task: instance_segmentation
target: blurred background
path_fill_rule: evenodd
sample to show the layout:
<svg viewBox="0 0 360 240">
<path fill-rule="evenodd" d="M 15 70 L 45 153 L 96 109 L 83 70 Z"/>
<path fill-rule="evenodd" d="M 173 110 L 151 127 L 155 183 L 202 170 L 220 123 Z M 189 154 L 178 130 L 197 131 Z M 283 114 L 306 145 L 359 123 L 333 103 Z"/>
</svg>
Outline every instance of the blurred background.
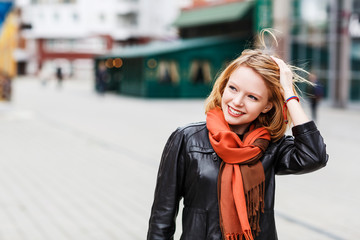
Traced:
<svg viewBox="0 0 360 240">
<path fill-rule="evenodd" d="M 360 239 L 358 220 L 360 194 L 358 169 L 360 133 L 360 0 L 12 0 L 0 0 L 0 240 L 32 239 L 145 239 L 161 152 L 170 134 L 179 126 L 205 119 L 203 104 L 219 71 L 245 49 L 260 46 L 259 33 L 263 28 L 272 28 L 278 41 L 278 45 L 267 35 L 265 41 L 269 51 L 278 55 L 290 64 L 301 67 L 311 73 L 307 78 L 318 85 L 314 88 L 298 85 L 304 93 L 303 105 L 311 118 L 315 120 L 327 144 L 330 157 L 329 166 L 319 172 L 299 177 L 278 177 L 276 217 L 280 239 Z M 180 237 L 181 227 L 179 215 L 176 239 Z"/>
<path fill-rule="evenodd" d="M 150 97 L 205 97 L 208 93 L 214 78 L 220 69 L 229 61 L 238 55 L 244 48 L 256 45 L 259 31 L 264 28 L 272 28 L 276 30 L 279 46 L 269 43 L 268 47 L 289 62 L 314 73 L 324 87 L 324 97 L 337 107 L 346 107 L 350 101 L 360 101 L 360 77 L 359 72 L 360 44 L 359 1 L 315 0 L 268 0 L 246 1 L 224 0 L 106 0 L 102 1 L 88 0 L 27 0 L 7 1 L 1 0 L 1 40 L 0 44 L 1 54 L 0 62 L 2 79 L 25 75 L 38 77 L 45 81 L 50 78 L 93 79 L 94 85 L 98 76 L 96 89 L 100 91 L 112 91 L 120 94 Z"/>
</svg>

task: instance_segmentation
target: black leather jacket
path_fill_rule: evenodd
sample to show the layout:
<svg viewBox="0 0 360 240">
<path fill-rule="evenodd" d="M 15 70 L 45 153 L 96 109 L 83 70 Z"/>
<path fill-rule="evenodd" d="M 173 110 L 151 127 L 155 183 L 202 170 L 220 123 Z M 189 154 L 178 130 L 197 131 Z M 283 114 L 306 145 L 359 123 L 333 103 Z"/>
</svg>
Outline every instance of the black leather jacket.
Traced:
<svg viewBox="0 0 360 240">
<path fill-rule="evenodd" d="M 175 231 L 175 220 L 178 212 L 180 199 L 184 198 L 183 220 L 182 218 L 183 227 L 181 239 L 188 240 L 221 240 L 222 238 L 219 221 L 217 190 L 217 177 L 221 160 L 214 151 L 209 141 L 208 132 L 205 123 L 196 123 L 176 130 L 170 137 L 164 149 L 159 169 L 154 201 L 150 219 L 147 240 L 159 240 L 172 239 Z M 325 145 L 315 123 L 311 121 L 302 125 L 295 126 L 292 130 L 294 136 L 285 136 L 277 142 L 271 142 L 261 160 L 264 168 L 266 178 L 265 201 L 265 210 L 260 219 L 261 234 L 255 240 L 272 240 L 277 238 L 274 216 L 274 206 L 275 174 L 304 174 L 321 168 L 326 165 L 328 158 Z"/>
</svg>

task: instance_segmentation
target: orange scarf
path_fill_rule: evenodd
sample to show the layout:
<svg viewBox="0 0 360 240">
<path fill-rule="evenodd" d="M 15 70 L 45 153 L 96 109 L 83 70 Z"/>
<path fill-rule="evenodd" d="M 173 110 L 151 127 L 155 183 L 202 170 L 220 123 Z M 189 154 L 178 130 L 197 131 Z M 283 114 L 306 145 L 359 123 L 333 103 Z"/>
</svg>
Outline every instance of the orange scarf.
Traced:
<svg viewBox="0 0 360 240">
<path fill-rule="evenodd" d="M 244 136 L 243 142 L 236 133 L 231 131 L 222 111 L 219 107 L 208 111 L 206 120 L 209 133 L 210 142 L 215 151 L 223 161 L 220 167 L 218 179 L 218 196 L 220 215 L 220 226 L 225 239 L 228 240 L 239 240 L 244 239 L 249 240 L 253 240 L 253 233 L 257 235 L 260 231 L 259 223 L 260 211 L 264 212 L 264 202 L 265 176 L 262 164 L 259 160 L 269 143 L 270 139 L 270 135 L 267 130 L 263 127 L 256 128 L 255 124 L 252 124 L 249 131 Z"/>
</svg>

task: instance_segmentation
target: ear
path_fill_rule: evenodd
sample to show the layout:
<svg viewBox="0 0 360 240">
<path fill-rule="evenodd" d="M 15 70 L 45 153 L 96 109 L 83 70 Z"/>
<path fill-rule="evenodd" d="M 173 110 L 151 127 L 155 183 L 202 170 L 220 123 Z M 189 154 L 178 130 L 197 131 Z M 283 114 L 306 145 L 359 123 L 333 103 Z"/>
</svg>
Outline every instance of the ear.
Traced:
<svg viewBox="0 0 360 240">
<path fill-rule="evenodd" d="M 262 112 L 263 113 L 265 114 L 266 113 L 272 109 L 273 105 L 273 103 L 272 102 L 268 102 L 268 104 L 267 104 Z"/>
</svg>

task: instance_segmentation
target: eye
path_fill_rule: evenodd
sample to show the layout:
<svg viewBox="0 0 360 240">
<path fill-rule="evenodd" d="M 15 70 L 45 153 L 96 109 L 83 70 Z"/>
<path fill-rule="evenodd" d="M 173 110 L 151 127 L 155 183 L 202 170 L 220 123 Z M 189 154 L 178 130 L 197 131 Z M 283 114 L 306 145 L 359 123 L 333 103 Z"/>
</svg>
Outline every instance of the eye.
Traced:
<svg viewBox="0 0 360 240">
<path fill-rule="evenodd" d="M 229 88 L 234 91 L 236 91 L 236 88 L 234 86 L 230 85 L 229 84 Z"/>
<path fill-rule="evenodd" d="M 249 95 L 248 97 L 253 100 L 257 101 L 258 99 L 258 98 L 252 95 Z"/>
</svg>

